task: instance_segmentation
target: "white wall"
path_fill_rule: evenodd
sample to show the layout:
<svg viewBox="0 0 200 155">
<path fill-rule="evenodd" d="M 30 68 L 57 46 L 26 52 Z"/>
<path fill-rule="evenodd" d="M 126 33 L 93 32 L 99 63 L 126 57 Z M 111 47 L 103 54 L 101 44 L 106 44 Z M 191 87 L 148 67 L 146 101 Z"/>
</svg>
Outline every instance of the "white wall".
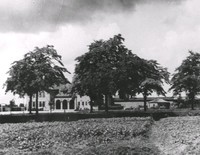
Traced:
<svg viewBox="0 0 200 155">
<path fill-rule="evenodd" d="M 39 94 L 38 99 L 38 108 L 43 108 L 45 110 L 50 110 L 49 104 L 50 98 L 50 94 L 49 94 L 46 92 L 44 92 L 44 96 L 42 93 L 41 97 Z M 33 95 L 32 100 L 32 108 L 35 108 L 36 106 L 36 99 L 35 95 Z M 25 104 L 28 110 L 29 100 L 30 100 L 28 96 L 26 96 L 24 100 L 25 100 Z M 43 101 L 45 104 L 44 108 L 43 106 Z M 41 101 L 42 105 L 40 107 L 40 103 Z"/>
<path fill-rule="evenodd" d="M 78 95 L 77 96 L 74 102 L 75 102 L 75 106 L 74 110 L 75 109 L 79 106 L 79 108 L 83 110 L 84 109 L 90 109 L 90 98 L 87 96 L 82 96 L 82 97 Z M 43 96 L 40 97 L 40 95 L 38 99 L 38 105 L 40 105 L 39 103 L 42 102 L 42 103 L 45 102 L 45 105 L 44 110 L 50 110 L 49 102 L 50 100 L 50 94 L 49 94 L 45 92 L 45 97 Z M 65 98 L 61 97 L 59 99 L 60 93 L 54 100 L 56 105 L 56 101 L 59 100 L 61 101 L 61 104 L 63 100 L 67 100 L 68 102 L 72 99 L 68 97 Z M 23 99 L 24 101 L 24 103 L 28 110 L 29 97 L 27 96 Z M 36 105 L 36 98 L 37 97 L 33 96 L 32 101 L 33 102 L 32 105 L 33 105 L 34 101 Z M 39 108 L 43 108 L 43 106 L 39 106 Z M 63 110 L 62 108 L 61 106 L 61 110 Z M 34 106 L 33 108 L 35 108 Z M 68 106 L 69 108 L 69 105 Z"/>
<path fill-rule="evenodd" d="M 87 96 L 82 96 L 82 97 L 78 95 L 77 96 L 76 100 L 77 104 L 77 108 L 78 107 L 83 110 L 84 109 L 90 109 L 90 98 Z"/>
<path fill-rule="evenodd" d="M 130 108 L 138 108 L 139 106 L 143 106 L 144 104 L 144 102 L 115 102 L 115 104 L 119 104 L 123 106 L 125 108 L 123 109 Z"/>
</svg>

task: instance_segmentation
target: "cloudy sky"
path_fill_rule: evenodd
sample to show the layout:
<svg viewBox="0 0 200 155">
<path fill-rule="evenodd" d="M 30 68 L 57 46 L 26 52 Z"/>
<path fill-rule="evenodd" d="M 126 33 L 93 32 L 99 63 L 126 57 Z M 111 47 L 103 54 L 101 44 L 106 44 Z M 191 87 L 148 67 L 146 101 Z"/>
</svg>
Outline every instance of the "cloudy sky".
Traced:
<svg viewBox="0 0 200 155">
<path fill-rule="evenodd" d="M 62 57 L 66 68 L 73 73 L 75 63 L 74 59 L 87 51 L 87 46 L 96 39 L 107 39 L 120 32 L 125 39 L 125 45 L 134 53 L 141 57 L 148 59 L 155 59 L 163 66 L 168 68 L 172 74 L 174 69 L 179 66 L 181 62 L 188 54 L 188 50 L 192 50 L 196 52 L 200 51 L 200 0 L 100 0 L 13 0 L 0 0 L 0 46 L 0 86 L 2 86 L 8 76 L 6 73 L 9 69 L 13 61 L 23 58 L 24 54 L 34 49 L 35 46 L 41 47 L 54 44 L 55 48 Z M 5 89 L 0 89 L 0 103 L 8 103 L 12 97 L 10 93 L 5 95 Z M 71 74 L 67 77 L 71 80 Z"/>
</svg>

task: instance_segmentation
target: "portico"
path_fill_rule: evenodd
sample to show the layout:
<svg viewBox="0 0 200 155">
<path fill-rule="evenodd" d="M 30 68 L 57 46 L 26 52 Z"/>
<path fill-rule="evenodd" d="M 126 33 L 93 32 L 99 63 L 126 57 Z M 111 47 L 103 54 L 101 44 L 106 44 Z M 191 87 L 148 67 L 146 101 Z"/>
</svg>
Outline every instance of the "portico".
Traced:
<svg viewBox="0 0 200 155">
<path fill-rule="evenodd" d="M 76 109 L 76 105 L 75 100 L 74 100 L 71 98 L 55 98 L 55 103 L 54 101 L 55 105 L 54 106 L 55 110 L 75 110 Z"/>
</svg>

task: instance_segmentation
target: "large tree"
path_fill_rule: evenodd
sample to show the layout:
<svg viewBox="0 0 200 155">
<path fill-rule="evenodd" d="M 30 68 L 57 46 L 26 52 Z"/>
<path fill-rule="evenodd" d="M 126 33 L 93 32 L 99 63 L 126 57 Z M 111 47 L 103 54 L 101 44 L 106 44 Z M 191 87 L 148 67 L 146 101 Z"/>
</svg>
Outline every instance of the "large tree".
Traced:
<svg viewBox="0 0 200 155">
<path fill-rule="evenodd" d="M 191 51 L 189 51 L 189 55 L 186 59 L 182 61 L 182 64 L 177 68 L 176 69 L 171 80 L 171 86 L 170 90 L 173 90 L 173 94 L 176 95 L 178 95 L 184 92 L 186 93 L 190 103 L 191 103 L 191 109 L 194 109 L 194 105 L 195 97 L 200 91 L 200 55 L 199 53 L 195 53 Z"/>
<path fill-rule="evenodd" d="M 9 76 L 6 81 L 4 85 L 6 88 L 6 92 L 10 91 L 14 93 L 12 94 L 20 94 L 18 95 L 23 96 L 26 94 L 28 95 L 30 99 L 29 102 L 29 111 L 31 114 L 31 110 L 32 96 L 34 93 L 34 87 L 31 82 L 31 79 L 35 77 L 35 75 L 33 71 L 32 73 L 31 66 L 25 59 L 21 59 L 23 60 L 16 61 L 12 63 L 12 66 L 9 71 Z"/>
<path fill-rule="evenodd" d="M 38 92 L 42 91 L 51 92 L 51 91 L 55 85 L 64 84 L 69 82 L 65 77 L 64 72 L 68 72 L 69 73 L 61 61 L 61 56 L 57 54 L 57 52 L 54 48 L 53 46 L 46 45 L 48 46 L 41 48 L 36 47 L 33 51 L 32 51 L 25 54 L 23 59 L 18 61 L 13 62 L 12 66 L 9 71 L 9 76 L 6 81 L 5 84 L 6 88 L 6 92 L 10 91 L 16 94 L 23 96 L 26 94 L 30 97 L 29 108 L 31 114 L 32 95 L 36 93 L 36 114 L 38 114 Z"/>
<path fill-rule="evenodd" d="M 138 56 L 131 53 L 129 53 L 121 63 L 123 72 L 118 75 L 119 80 L 118 78 L 117 84 L 119 89 L 118 88 L 118 93 L 120 98 L 125 100 L 129 100 L 129 96 L 134 96 L 138 93 L 140 84 L 143 77 L 143 71 L 144 71 L 142 67 L 143 66 L 143 62 L 144 60 L 139 57 Z"/>
<path fill-rule="evenodd" d="M 134 69 L 138 70 L 132 66 L 134 66 L 133 59 L 137 59 L 138 57 L 130 52 L 123 44 L 124 38 L 119 34 L 108 40 L 101 40 L 95 41 L 89 45 L 89 51 L 81 56 L 76 58 L 77 63 L 75 70 L 75 83 L 76 89 L 83 94 L 88 95 L 92 100 L 100 97 L 98 96 L 105 95 L 105 110 L 108 111 L 108 105 L 112 101 L 112 97 L 119 89 L 123 92 L 128 91 L 127 88 L 131 80 L 133 83 L 139 77 L 135 74 L 137 73 Z M 128 72 L 131 68 L 132 72 Z"/>
<path fill-rule="evenodd" d="M 102 93 L 100 93 L 96 84 L 95 85 L 95 81 L 91 81 L 90 79 L 90 83 L 86 81 L 89 79 L 85 79 L 81 81 L 83 82 L 80 81 L 80 77 L 76 74 L 73 78 L 72 85 L 72 89 L 71 93 L 74 94 L 80 94 L 78 95 L 82 96 L 86 95 L 90 97 L 90 110 L 91 114 L 93 112 L 93 108 L 94 104 L 100 106 L 101 104 L 101 99 L 103 99 Z"/>
<path fill-rule="evenodd" d="M 165 95 L 166 93 L 163 87 L 164 83 L 170 84 L 169 83 L 169 73 L 166 68 L 164 68 L 154 60 L 143 60 L 143 63 L 141 63 L 140 73 L 141 73 L 140 83 L 138 92 L 143 94 L 144 100 L 144 111 L 148 110 L 147 109 L 147 103 L 146 105 L 147 100 L 147 96 L 153 94 L 151 93 L 155 92 L 159 95 Z"/>
</svg>

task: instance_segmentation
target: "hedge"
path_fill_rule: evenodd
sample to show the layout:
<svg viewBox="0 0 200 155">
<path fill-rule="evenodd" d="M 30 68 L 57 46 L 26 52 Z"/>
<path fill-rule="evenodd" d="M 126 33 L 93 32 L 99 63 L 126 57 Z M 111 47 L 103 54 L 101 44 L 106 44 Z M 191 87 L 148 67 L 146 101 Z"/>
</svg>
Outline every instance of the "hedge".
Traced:
<svg viewBox="0 0 200 155">
<path fill-rule="evenodd" d="M 47 121 L 51 122 L 56 121 L 75 121 L 83 119 L 96 118 L 104 118 L 123 117 L 151 117 L 155 120 L 160 120 L 158 119 L 170 116 L 178 116 L 178 115 L 172 112 L 154 112 L 132 111 L 111 111 L 108 113 L 103 112 L 91 113 L 48 113 L 39 113 L 38 117 L 34 114 L 20 114 L 4 115 L 0 115 L 0 123 L 11 123 L 28 122 L 33 121 L 40 122 Z"/>
</svg>

